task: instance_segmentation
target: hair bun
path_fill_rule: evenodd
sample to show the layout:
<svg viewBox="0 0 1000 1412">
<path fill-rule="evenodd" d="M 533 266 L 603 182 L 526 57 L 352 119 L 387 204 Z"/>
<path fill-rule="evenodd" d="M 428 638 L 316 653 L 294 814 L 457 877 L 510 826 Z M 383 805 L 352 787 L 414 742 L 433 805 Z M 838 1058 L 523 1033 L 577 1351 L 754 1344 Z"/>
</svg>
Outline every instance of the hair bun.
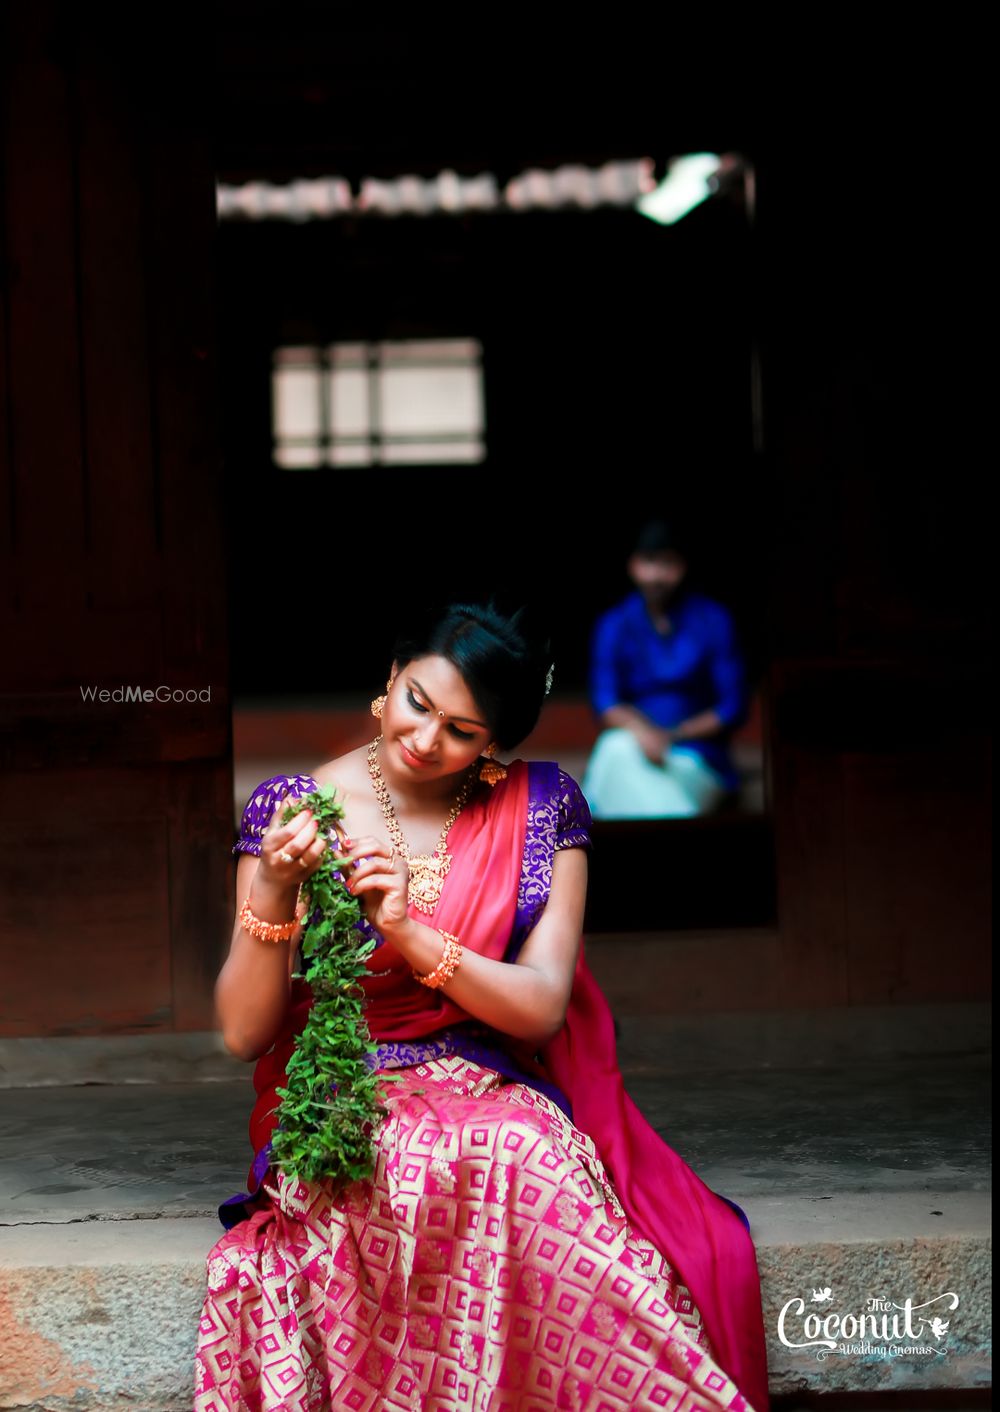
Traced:
<svg viewBox="0 0 1000 1412">
<path fill-rule="evenodd" d="M 451 662 L 461 673 L 491 727 L 498 745 L 506 750 L 522 741 L 534 728 L 552 681 L 551 621 L 537 604 L 523 601 L 509 610 L 497 594 L 485 603 L 456 603 L 422 613 L 419 622 L 397 640 L 394 656 L 400 666 L 426 655 L 441 655 Z"/>
</svg>

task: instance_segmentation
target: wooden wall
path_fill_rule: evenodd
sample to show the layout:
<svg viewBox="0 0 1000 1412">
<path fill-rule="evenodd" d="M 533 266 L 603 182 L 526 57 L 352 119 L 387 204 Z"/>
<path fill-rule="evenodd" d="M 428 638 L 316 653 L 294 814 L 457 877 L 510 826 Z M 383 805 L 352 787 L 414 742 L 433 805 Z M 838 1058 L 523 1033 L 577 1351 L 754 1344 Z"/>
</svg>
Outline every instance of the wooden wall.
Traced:
<svg viewBox="0 0 1000 1412">
<path fill-rule="evenodd" d="M 966 238 L 953 210 L 918 198 L 927 169 L 955 167 L 945 130 L 910 115 L 904 140 L 894 127 L 902 96 L 896 85 L 872 85 L 847 116 L 782 133 L 760 157 L 756 325 L 761 339 L 766 437 L 772 475 L 769 684 L 772 783 L 783 1004 L 828 1004 L 985 999 L 990 991 L 991 719 L 988 683 L 992 602 L 990 529 L 981 511 L 971 359 L 957 291 L 975 279 L 962 254 Z"/>
<path fill-rule="evenodd" d="M 329 516 L 307 480 L 268 482 L 266 357 L 257 363 L 256 407 L 232 362 L 220 392 L 214 307 L 218 275 L 228 340 L 255 323 L 258 345 L 301 331 L 302 302 L 320 289 L 307 263 L 240 261 L 229 231 L 218 270 L 213 180 L 238 133 L 243 166 L 257 159 L 238 108 L 211 110 L 212 49 L 178 25 L 139 50 L 125 27 L 50 2 L 4 11 L 3 184 L 0 193 L 0 453 L 6 481 L 0 508 L 2 1033 L 11 1036 L 186 1030 L 211 1025 L 211 989 L 228 937 L 233 897 L 230 648 L 241 686 L 261 679 L 255 655 L 264 641 L 298 661 L 297 641 L 262 630 L 261 574 L 284 552 L 294 559 L 302 526 L 328 525 L 331 566 L 345 543 L 357 575 L 331 574 L 331 604 L 366 576 L 373 593 L 357 610 L 381 626 L 410 584 L 397 576 L 409 525 L 376 482 Z M 964 407 L 971 363 L 958 313 L 975 299 L 974 279 L 944 208 L 916 204 L 916 162 L 904 180 L 872 159 L 896 132 L 892 90 L 880 109 L 853 101 L 822 129 L 791 117 L 766 135 L 736 102 L 725 140 L 756 162 L 759 204 L 752 248 L 738 260 L 752 297 L 713 282 L 709 301 L 721 335 L 696 344 L 729 388 L 719 405 L 702 389 L 683 417 L 687 504 L 720 518 L 716 582 L 740 590 L 764 694 L 770 838 L 776 888 L 775 926 L 663 945 L 673 1009 L 697 992 L 699 1008 L 788 1007 L 983 998 L 989 976 L 989 728 L 985 684 L 990 549 Z M 466 257 L 479 235 L 457 224 L 437 250 L 413 245 L 382 298 L 374 337 L 429 332 L 418 279 L 436 278 L 468 331 L 492 341 L 492 463 L 485 486 L 452 486 L 440 531 L 483 574 L 530 551 L 540 513 L 546 553 L 537 577 L 582 643 L 591 611 L 620 588 L 618 536 L 665 491 L 656 351 L 681 291 L 656 277 L 662 234 L 648 229 L 642 270 L 618 261 L 609 235 L 591 249 L 531 245 L 529 224 L 511 228 L 475 271 Z M 739 357 L 736 315 L 759 340 L 763 393 L 763 447 L 739 465 Z M 352 338 L 371 305 L 323 259 L 330 231 L 307 230 L 331 310 L 346 309 Z M 84 703 L 81 686 L 207 691 L 189 704 Z M 560 357 L 567 349 L 604 389 L 608 367 L 619 412 L 595 428 L 571 409 L 596 403 Z M 296 131 L 267 110 L 257 85 L 254 111 L 267 118 L 267 154 L 294 175 Z M 449 128 L 428 131 L 420 169 L 449 166 Z M 731 886 L 708 839 L 698 864 L 708 887 Z M 343 654 L 331 649 L 321 689 L 342 689 Z M 704 424 L 713 434 L 712 474 L 695 462 Z M 931 167 L 949 155 L 929 131 L 919 154 Z M 294 232 L 245 237 L 280 254 Z M 699 382 L 678 346 L 662 365 Z M 277 612 L 271 626 L 310 630 L 310 620 Z M 345 49 L 337 62 L 363 88 L 363 71 Z M 735 515 L 714 473 L 729 475 L 739 498 Z M 383 660 L 372 626 L 365 672 Z M 525 458 L 524 424 L 542 429 Z M 662 873 L 677 862 L 663 833 Z M 403 146 L 418 144 L 418 105 Z M 683 292 L 689 314 L 701 297 L 694 283 Z M 548 416 L 554 388 L 563 414 Z"/>
<path fill-rule="evenodd" d="M 231 835 L 231 737 L 213 302 L 214 182 L 204 123 L 204 75 L 168 36 L 152 57 L 117 23 L 106 32 L 74 7 L 5 7 L 3 142 L 0 427 L 5 491 L 0 502 L 0 585 L 2 800 L 0 929 L 3 983 L 0 1032 L 9 1036 L 184 1030 L 211 1024 L 211 987 L 228 931 L 227 858 Z M 200 692 L 194 702 L 88 703 L 80 689 L 131 686 Z"/>
</svg>

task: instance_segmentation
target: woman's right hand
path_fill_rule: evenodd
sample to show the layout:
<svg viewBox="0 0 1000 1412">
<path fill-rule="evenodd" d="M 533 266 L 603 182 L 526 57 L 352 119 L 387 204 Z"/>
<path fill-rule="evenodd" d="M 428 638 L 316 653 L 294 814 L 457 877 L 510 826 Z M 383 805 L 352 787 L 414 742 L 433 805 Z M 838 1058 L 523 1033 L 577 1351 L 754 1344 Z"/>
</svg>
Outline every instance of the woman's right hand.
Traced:
<svg viewBox="0 0 1000 1412">
<path fill-rule="evenodd" d="M 319 826 L 310 809 L 298 810 L 286 825 L 281 822 L 281 817 L 289 805 L 295 807 L 299 802 L 296 797 L 290 796 L 279 803 L 262 838 L 260 860 L 257 876 L 264 885 L 275 888 L 297 888 L 317 870 L 328 844 L 327 839 L 319 834 Z"/>
</svg>

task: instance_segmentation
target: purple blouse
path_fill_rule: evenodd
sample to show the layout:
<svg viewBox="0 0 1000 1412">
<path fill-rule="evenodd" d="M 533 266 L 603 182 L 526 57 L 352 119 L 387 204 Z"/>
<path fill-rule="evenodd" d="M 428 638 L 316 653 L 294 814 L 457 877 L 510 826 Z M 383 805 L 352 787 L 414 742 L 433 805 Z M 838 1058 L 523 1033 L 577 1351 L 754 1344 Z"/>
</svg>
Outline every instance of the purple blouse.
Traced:
<svg viewBox="0 0 1000 1412">
<path fill-rule="evenodd" d="M 590 847 L 591 812 L 577 782 L 554 762 L 529 762 L 528 814 L 514 930 L 504 959 L 514 960 L 545 905 L 551 884 L 554 852 L 571 847 Z M 243 811 L 239 837 L 231 852 L 260 856 L 262 838 L 278 805 L 289 795 L 299 797 L 319 787 L 316 780 L 307 774 L 278 775 L 261 782 L 253 791 Z M 376 948 L 382 940 L 363 918 L 358 928 L 376 939 Z"/>
<path fill-rule="evenodd" d="M 555 833 L 553 844 L 556 849 L 578 846 L 590 847 L 591 815 L 585 799 L 576 781 L 553 762 L 529 762 L 529 810 L 528 833 L 546 834 L 554 827 Z M 278 774 L 263 781 L 255 787 L 243 811 L 239 837 L 232 850 L 232 854 L 246 853 L 259 857 L 262 838 L 279 803 L 291 794 L 298 797 L 319 787 L 317 781 L 307 774 Z M 528 857 L 529 849 L 526 842 L 525 862 L 529 869 Z"/>
</svg>

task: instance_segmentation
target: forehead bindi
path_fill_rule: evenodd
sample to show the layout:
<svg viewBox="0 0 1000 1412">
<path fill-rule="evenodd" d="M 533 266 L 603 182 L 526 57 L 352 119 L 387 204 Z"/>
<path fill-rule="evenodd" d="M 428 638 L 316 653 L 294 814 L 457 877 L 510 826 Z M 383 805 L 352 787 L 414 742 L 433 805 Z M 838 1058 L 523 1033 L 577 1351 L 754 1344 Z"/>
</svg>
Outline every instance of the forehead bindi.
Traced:
<svg viewBox="0 0 1000 1412">
<path fill-rule="evenodd" d="M 445 659 L 431 658 L 412 663 L 405 674 L 411 688 L 427 706 L 453 720 L 485 729 L 488 728 L 461 675 L 455 667 Z"/>
</svg>

